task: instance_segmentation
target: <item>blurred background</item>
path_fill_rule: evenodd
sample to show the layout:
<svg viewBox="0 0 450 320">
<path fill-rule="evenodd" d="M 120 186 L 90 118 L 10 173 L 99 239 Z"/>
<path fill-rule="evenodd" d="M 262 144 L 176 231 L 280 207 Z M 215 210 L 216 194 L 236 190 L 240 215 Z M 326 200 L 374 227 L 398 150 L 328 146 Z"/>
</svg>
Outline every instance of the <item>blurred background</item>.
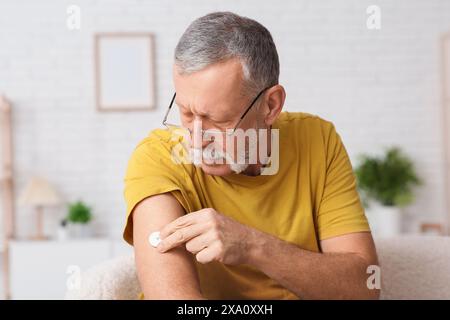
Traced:
<svg viewBox="0 0 450 320">
<path fill-rule="evenodd" d="M 367 210 L 372 225 L 381 234 L 388 229 L 388 234 L 445 234 L 449 221 L 448 194 L 447 135 L 448 107 L 450 68 L 449 38 L 450 28 L 450 2 L 445 0 L 373 1 L 358 0 L 322 1 L 303 0 L 269 1 L 195 1 L 93 0 L 77 1 L 43 0 L 39 1 L 5 0 L 0 2 L 0 93 L 3 97 L 0 158 L 4 160 L 0 172 L 2 181 L 0 215 L 2 238 L 2 298 L 62 298 L 72 274 L 104 260 L 132 252 L 121 237 L 125 216 L 123 193 L 123 179 L 128 159 L 137 143 L 153 129 L 159 127 L 174 90 L 171 75 L 173 52 L 179 38 L 192 20 L 213 11 L 230 11 L 255 19 L 269 29 L 277 46 L 281 65 L 280 82 L 287 91 L 285 110 L 313 113 L 333 122 L 341 136 L 364 187 L 368 202 L 374 202 Z M 400 151 L 389 164 L 382 161 L 391 146 Z M 374 165 L 390 171 L 389 177 L 378 177 Z M 107 82 L 113 75 L 122 75 L 121 82 Z M 400 214 L 387 212 L 393 208 L 402 210 Z M 120 66 L 131 66 L 132 71 Z"/>
</svg>

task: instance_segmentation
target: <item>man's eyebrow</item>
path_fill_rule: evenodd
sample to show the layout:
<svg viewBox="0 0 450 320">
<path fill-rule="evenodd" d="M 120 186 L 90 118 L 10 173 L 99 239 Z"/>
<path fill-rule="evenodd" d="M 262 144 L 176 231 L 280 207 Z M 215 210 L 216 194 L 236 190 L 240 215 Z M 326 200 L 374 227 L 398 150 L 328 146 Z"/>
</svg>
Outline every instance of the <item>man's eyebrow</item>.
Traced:
<svg viewBox="0 0 450 320">
<path fill-rule="evenodd" d="M 184 107 L 184 106 L 179 100 L 175 99 L 175 103 L 176 105 Z"/>
<path fill-rule="evenodd" d="M 196 111 L 195 108 L 193 113 L 198 115 L 202 117 L 209 118 L 210 118 L 210 116 L 208 112 L 202 112 Z"/>
<path fill-rule="evenodd" d="M 208 112 L 197 112 L 194 108 L 193 112 L 194 111 L 193 113 L 203 117 L 209 118 L 210 116 Z M 175 103 L 179 106 L 183 108 L 184 108 L 188 109 L 184 105 L 177 100 L 175 100 Z"/>
</svg>

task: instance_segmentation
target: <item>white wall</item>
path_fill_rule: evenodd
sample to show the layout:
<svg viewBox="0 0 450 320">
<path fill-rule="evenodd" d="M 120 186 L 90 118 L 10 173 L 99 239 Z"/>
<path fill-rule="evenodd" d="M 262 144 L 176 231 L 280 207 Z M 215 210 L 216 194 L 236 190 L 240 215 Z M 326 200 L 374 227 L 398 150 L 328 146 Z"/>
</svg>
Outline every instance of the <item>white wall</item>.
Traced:
<svg viewBox="0 0 450 320">
<path fill-rule="evenodd" d="M 173 50 L 182 32 L 193 19 L 211 11 L 228 10 L 254 18 L 271 30 L 279 51 L 281 62 L 281 82 L 287 90 L 286 110 L 303 111 L 318 114 L 334 122 L 342 136 L 352 159 L 361 152 L 379 152 L 383 146 L 395 144 L 402 146 L 414 159 L 425 184 L 419 191 L 416 204 L 408 208 L 412 230 L 419 220 L 441 221 L 444 217 L 443 168 L 440 129 L 439 37 L 443 31 L 450 31 L 450 1 L 332 1 L 210 1 L 180 1 L 98 0 L 70 1 L 48 0 L 34 1 L 2 0 L 0 4 L 0 90 L 13 101 L 14 107 L 16 177 L 17 191 L 23 188 L 28 177 L 35 173 L 44 175 L 58 187 L 67 200 L 82 199 L 95 207 L 97 232 L 120 236 L 125 208 L 122 193 L 122 180 L 127 160 L 136 143 L 159 124 L 172 93 L 171 64 Z M 156 35 L 156 62 L 157 110 L 145 113 L 97 113 L 94 106 L 93 33 L 107 31 L 150 31 Z M 80 32 L 66 29 L 66 9 L 69 4 L 78 4 L 82 11 L 82 24 Z M 380 5 L 382 15 L 382 28 L 378 31 L 366 29 L 366 7 L 372 4 Z M 27 235 L 31 229 L 29 209 L 18 207 L 18 234 Z M 61 216 L 59 212 L 50 212 L 48 216 Z"/>
</svg>

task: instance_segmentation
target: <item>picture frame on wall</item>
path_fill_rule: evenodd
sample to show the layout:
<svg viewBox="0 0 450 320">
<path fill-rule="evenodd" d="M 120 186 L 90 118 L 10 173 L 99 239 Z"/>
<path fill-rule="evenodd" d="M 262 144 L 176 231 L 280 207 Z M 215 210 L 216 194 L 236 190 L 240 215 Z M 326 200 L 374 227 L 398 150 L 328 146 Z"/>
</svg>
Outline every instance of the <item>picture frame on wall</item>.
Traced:
<svg viewBox="0 0 450 320">
<path fill-rule="evenodd" d="M 445 184 L 446 214 L 446 224 L 447 234 L 450 234 L 450 32 L 446 32 L 442 37 L 441 47 L 442 59 L 442 117 L 443 125 L 442 123 L 443 133 L 444 162 Z"/>
<path fill-rule="evenodd" d="M 421 234 L 432 235 L 445 235 L 445 231 L 443 225 L 439 223 L 422 223 L 420 226 L 420 228 Z"/>
<path fill-rule="evenodd" d="M 97 110 L 101 112 L 149 111 L 155 108 L 155 98 L 154 37 L 152 33 L 97 33 L 94 37 L 96 101 Z"/>
</svg>

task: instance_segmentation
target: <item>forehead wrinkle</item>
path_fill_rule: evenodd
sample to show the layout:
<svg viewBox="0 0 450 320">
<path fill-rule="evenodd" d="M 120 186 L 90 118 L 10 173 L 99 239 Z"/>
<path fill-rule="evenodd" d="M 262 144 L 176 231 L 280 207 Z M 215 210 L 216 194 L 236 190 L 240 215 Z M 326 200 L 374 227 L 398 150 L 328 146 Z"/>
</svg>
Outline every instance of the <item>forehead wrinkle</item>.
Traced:
<svg viewBox="0 0 450 320">
<path fill-rule="evenodd" d="M 195 107 L 196 106 L 192 107 L 189 105 L 190 104 L 186 105 L 182 103 L 178 100 L 176 98 L 175 103 L 179 106 L 189 109 L 193 114 L 198 115 L 202 117 L 209 117 L 209 113 L 207 112 L 197 111 Z"/>
<path fill-rule="evenodd" d="M 205 108 L 210 110 L 203 111 L 199 111 L 195 103 L 191 106 L 191 104 L 184 104 L 181 100 L 181 95 L 177 95 L 175 102 L 178 105 L 189 110 L 194 114 L 208 119 L 218 119 L 225 114 L 227 114 L 230 116 L 238 116 L 243 112 L 242 108 L 246 105 L 248 98 L 243 96 L 233 97 L 233 102 L 229 101 L 230 105 L 225 105 L 221 103 L 217 104 L 212 103 L 210 107 L 206 106 Z M 237 108 L 232 108 L 231 105 L 232 104 L 240 107 Z"/>
<path fill-rule="evenodd" d="M 193 114 L 194 114 L 198 115 L 202 117 L 206 117 L 209 118 L 209 116 L 210 116 L 208 112 L 197 111 L 195 106 L 191 108 Z"/>
</svg>

